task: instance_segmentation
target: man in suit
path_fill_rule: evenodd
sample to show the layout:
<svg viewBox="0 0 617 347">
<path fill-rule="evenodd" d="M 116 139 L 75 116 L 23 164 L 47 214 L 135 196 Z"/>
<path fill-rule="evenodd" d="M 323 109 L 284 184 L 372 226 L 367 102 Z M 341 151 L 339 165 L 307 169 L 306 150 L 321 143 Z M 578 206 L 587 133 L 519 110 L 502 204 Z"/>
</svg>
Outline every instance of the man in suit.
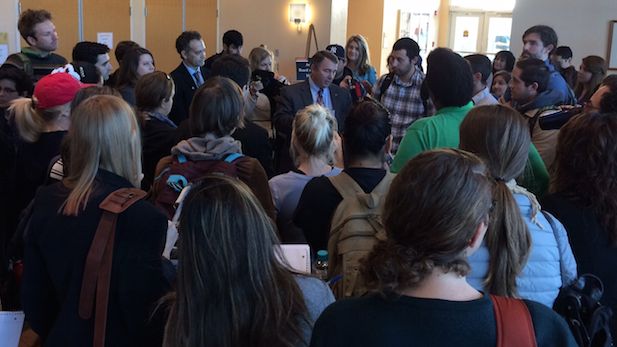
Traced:
<svg viewBox="0 0 617 347">
<path fill-rule="evenodd" d="M 274 170 L 272 162 L 272 147 L 267 130 L 249 120 L 244 119 L 244 125 L 236 129 L 231 136 L 242 143 L 242 153 L 256 159 L 260 162 L 269 178 L 274 175 Z M 250 103 L 246 100 L 249 93 L 249 80 L 251 76 L 251 72 L 248 60 L 238 55 L 224 55 L 212 65 L 211 74 L 212 77 L 219 76 L 226 77 L 237 83 L 242 90 L 245 97 L 245 111 Z M 188 119 L 178 125 L 175 140 L 176 143 L 195 135 L 190 133 L 190 125 Z"/>
<path fill-rule="evenodd" d="M 339 133 L 343 131 L 344 119 L 352 105 L 350 94 L 346 89 L 336 86 L 332 82 L 337 72 L 338 58 L 329 51 L 318 51 L 311 59 L 311 74 L 308 79 L 303 82 L 290 86 L 284 87 L 281 91 L 280 99 L 277 105 L 277 109 L 274 115 L 274 120 L 277 136 L 277 172 L 286 172 L 294 167 L 289 151 L 293 119 L 298 111 L 311 104 L 319 104 L 331 110 L 338 122 Z"/>
<path fill-rule="evenodd" d="M 175 83 L 175 94 L 172 109 L 168 117 L 177 124 L 188 118 L 188 109 L 196 89 L 203 84 L 206 79 L 210 76 L 210 71 L 204 68 L 205 58 L 205 45 L 200 34 L 195 31 L 185 31 L 176 39 L 176 48 L 182 59 L 180 65 L 170 74 Z"/>
</svg>

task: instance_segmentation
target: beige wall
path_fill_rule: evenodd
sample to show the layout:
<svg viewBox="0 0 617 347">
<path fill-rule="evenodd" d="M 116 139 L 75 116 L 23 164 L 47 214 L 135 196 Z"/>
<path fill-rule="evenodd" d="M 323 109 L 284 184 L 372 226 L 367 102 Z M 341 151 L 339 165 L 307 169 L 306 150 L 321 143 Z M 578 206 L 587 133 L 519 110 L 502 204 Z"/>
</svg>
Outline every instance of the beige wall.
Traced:
<svg viewBox="0 0 617 347">
<path fill-rule="evenodd" d="M 584 57 L 591 55 L 597 55 L 607 59 L 609 21 L 617 19 L 617 0 L 597 0 L 574 4 L 566 4 L 561 0 L 517 0 L 514 7 L 510 50 L 518 57 L 522 49 L 522 41 L 521 37 L 525 30 L 534 25 L 539 24 L 549 25 L 558 33 L 559 45 L 570 46 L 573 51 L 573 63 L 577 69 Z M 615 74 L 617 71 L 610 71 Z"/>
<path fill-rule="evenodd" d="M 302 26 L 302 32 L 298 32 L 295 24 L 289 22 L 289 4 L 297 1 L 281 0 L 220 0 L 220 24 L 219 31 L 221 35 L 228 30 L 235 29 L 241 32 L 244 38 L 243 56 L 248 57 L 252 48 L 264 44 L 272 51 L 280 53 L 276 59 L 279 65 L 279 73 L 292 80 L 296 78 L 295 67 L 295 57 L 304 57 L 309 29 L 309 24 L 313 23 L 316 30 L 318 46 L 322 51 L 330 42 L 331 0 L 314 0 L 308 1 L 311 14 L 309 23 Z M 317 51 L 313 41 L 309 55 L 313 55 Z"/>
<path fill-rule="evenodd" d="M 347 39 L 348 8 L 348 0 L 332 0 L 331 20 L 330 31 L 330 44 L 336 43 L 343 46 Z"/>
<path fill-rule="evenodd" d="M 437 24 L 438 24 L 437 45 L 439 47 L 447 47 L 448 34 L 449 28 L 449 12 L 450 0 L 440 0 L 440 3 L 438 11 L 438 15 Z"/>
<path fill-rule="evenodd" d="M 0 33 L 8 33 L 8 46 L 9 54 L 18 51 L 19 44 L 20 38 L 18 31 L 16 30 L 17 24 L 18 11 L 17 6 L 17 0 L 0 0 Z"/>
<path fill-rule="evenodd" d="M 349 0 L 348 7 L 347 37 L 358 34 L 362 35 L 367 41 L 369 46 L 371 63 L 376 69 L 378 74 L 380 73 L 379 68 L 381 64 L 382 31 L 383 27 L 384 0 Z M 341 43 L 345 47 L 346 40 Z"/>
</svg>

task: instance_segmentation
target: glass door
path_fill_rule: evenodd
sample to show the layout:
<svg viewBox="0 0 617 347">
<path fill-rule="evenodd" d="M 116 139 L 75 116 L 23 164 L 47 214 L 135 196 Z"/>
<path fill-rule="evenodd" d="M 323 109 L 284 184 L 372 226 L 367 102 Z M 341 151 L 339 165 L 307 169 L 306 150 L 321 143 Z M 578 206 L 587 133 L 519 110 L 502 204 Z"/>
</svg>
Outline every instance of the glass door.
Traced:
<svg viewBox="0 0 617 347">
<path fill-rule="evenodd" d="M 452 12 L 450 18 L 450 28 L 449 45 L 452 50 L 461 55 L 466 55 L 475 53 L 481 51 L 481 35 L 483 35 L 483 12 Z"/>
<path fill-rule="evenodd" d="M 450 28 L 448 46 L 457 53 L 463 56 L 470 54 L 478 53 L 485 54 L 492 60 L 497 52 L 510 49 L 511 29 L 512 23 L 511 12 L 459 11 L 452 11 L 450 17 Z"/>
</svg>

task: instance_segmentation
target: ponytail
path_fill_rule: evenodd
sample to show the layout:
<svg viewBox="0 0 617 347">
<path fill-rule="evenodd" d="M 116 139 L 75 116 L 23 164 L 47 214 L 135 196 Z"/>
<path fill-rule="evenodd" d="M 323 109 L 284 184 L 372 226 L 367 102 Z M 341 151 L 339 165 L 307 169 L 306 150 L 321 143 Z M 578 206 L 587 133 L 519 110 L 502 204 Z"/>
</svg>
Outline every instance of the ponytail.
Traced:
<svg viewBox="0 0 617 347">
<path fill-rule="evenodd" d="M 493 191 L 493 198 L 495 202 L 495 207 L 490 217 L 490 221 L 485 238 L 485 243 L 490 255 L 489 260 L 489 269 L 484 281 L 484 287 L 490 294 L 507 297 L 518 297 L 517 283 L 516 279 L 524 268 L 528 260 L 532 244 L 530 232 L 523 218 L 519 207 L 512 193 L 506 183 L 502 179 L 498 179 Z"/>
<path fill-rule="evenodd" d="M 44 128 L 44 122 L 41 116 L 37 113 L 41 112 L 35 109 L 31 98 L 19 98 L 14 100 L 8 110 L 14 120 L 21 138 L 30 143 L 33 143 L 37 141 Z"/>
<path fill-rule="evenodd" d="M 15 100 L 14 100 L 8 110 L 15 122 L 21 138 L 30 143 L 34 143 L 38 141 L 39 137 L 44 131 L 47 125 L 55 122 L 62 113 L 70 113 L 70 108 L 71 102 L 63 105 L 50 107 L 44 110 L 35 108 L 35 105 L 31 98 L 20 98 Z"/>
</svg>

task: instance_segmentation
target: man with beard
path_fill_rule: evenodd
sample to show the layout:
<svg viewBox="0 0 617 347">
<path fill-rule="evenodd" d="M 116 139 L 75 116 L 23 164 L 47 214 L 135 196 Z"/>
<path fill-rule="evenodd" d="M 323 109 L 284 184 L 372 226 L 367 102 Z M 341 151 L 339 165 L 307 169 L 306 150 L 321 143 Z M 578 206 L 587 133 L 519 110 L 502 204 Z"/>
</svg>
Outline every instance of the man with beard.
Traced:
<svg viewBox="0 0 617 347">
<path fill-rule="evenodd" d="M 416 67 L 419 56 L 419 46 L 415 41 L 409 38 L 400 38 L 394 45 L 388 60 L 391 73 L 380 77 L 375 84 L 371 93 L 372 97 L 380 101 L 390 112 L 392 127 L 393 142 L 391 151 L 393 155 L 396 154 L 401 141 L 410 125 L 417 120 L 427 115 L 435 114 L 435 109 L 432 103 L 428 102 L 426 111 L 421 96 L 421 87 L 426 75 Z"/>
<path fill-rule="evenodd" d="M 554 106 L 558 105 L 561 101 L 561 95 L 555 90 L 548 88 L 550 71 L 544 62 L 538 59 L 532 58 L 518 61 L 515 66 L 512 73 L 512 78 L 509 84 L 512 99 L 517 105 L 516 109 L 529 121 L 532 136 L 531 140 L 538 151 L 547 168 L 550 167 L 555 157 L 555 153 L 557 142 L 558 130 L 544 130 L 539 127 L 539 118 L 544 117 L 553 113 L 557 112 Z"/>
<path fill-rule="evenodd" d="M 575 104 L 575 100 L 571 100 L 574 96 L 561 74 L 556 71 L 549 58 L 553 51 L 557 47 L 558 39 L 556 32 L 550 27 L 543 25 L 536 25 L 526 30 L 523 36 L 523 50 L 520 59 L 527 59 L 532 58 L 544 61 L 550 72 L 550 76 L 547 88 L 562 93 L 562 98 L 564 104 Z"/>
<path fill-rule="evenodd" d="M 32 79 L 35 83 L 44 76 L 50 74 L 52 70 L 67 64 L 66 58 L 51 52 L 58 50 L 58 36 L 50 13 L 45 10 L 33 10 L 29 9 L 21 14 L 18 23 L 18 29 L 21 35 L 29 46 L 22 49 L 20 53 L 10 54 L 1 68 L 16 68 L 25 71 Z"/>
</svg>

